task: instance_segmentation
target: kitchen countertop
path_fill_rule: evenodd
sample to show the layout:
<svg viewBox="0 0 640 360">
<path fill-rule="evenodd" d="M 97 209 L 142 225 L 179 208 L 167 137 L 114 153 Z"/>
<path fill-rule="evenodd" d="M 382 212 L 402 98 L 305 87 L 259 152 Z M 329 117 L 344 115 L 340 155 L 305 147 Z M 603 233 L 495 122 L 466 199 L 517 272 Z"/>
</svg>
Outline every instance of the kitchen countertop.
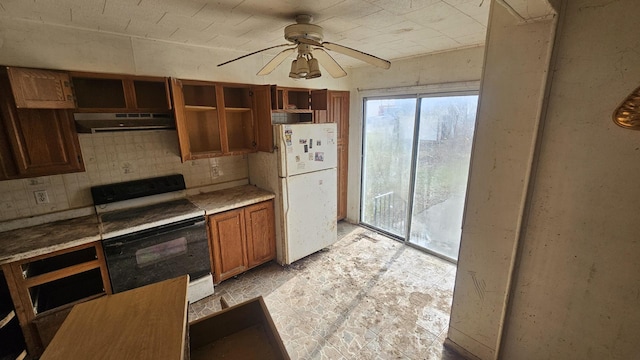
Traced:
<svg viewBox="0 0 640 360">
<path fill-rule="evenodd" d="M 124 210 L 104 213 L 99 216 L 101 224 L 101 234 L 103 240 L 143 230 L 149 229 L 179 221 L 190 219 L 195 217 L 200 218 L 204 215 L 204 211 L 185 198 L 171 201 Z"/>
<path fill-rule="evenodd" d="M 209 215 L 250 205 L 275 198 L 275 195 L 268 191 L 264 190 L 252 185 L 245 185 L 222 190 L 190 196 L 187 198 L 194 204 L 205 211 L 205 215 Z"/>
<path fill-rule="evenodd" d="M 98 224 L 98 220 L 95 215 L 91 215 L 67 220 L 63 220 L 30 227 L 8 231 L 0 233 L 0 264 L 8 263 L 37 256 L 40 255 L 81 245 L 95 241 L 100 240 L 101 236 Z"/>
<path fill-rule="evenodd" d="M 91 215 L 65 220 L 57 221 L 39 225 L 0 232 L 0 265 L 74 247 L 103 239 L 97 215 Z M 186 198 L 209 215 L 254 204 L 275 198 L 275 194 L 251 185 L 245 185 L 194 195 Z"/>
</svg>

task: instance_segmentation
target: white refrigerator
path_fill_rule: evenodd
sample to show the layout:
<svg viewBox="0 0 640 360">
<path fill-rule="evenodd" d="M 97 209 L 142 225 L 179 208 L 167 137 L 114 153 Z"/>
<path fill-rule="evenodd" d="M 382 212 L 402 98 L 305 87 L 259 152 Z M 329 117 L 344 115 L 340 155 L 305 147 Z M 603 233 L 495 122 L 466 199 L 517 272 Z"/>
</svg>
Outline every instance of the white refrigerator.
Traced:
<svg viewBox="0 0 640 360">
<path fill-rule="evenodd" d="M 336 124 L 282 124 L 273 126 L 275 149 L 273 153 L 260 152 L 249 155 L 249 180 L 251 184 L 276 193 L 275 204 L 277 261 L 282 265 L 290 264 L 304 257 L 320 250 L 337 241 L 337 144 L 337 131 Z"/>
</svg>

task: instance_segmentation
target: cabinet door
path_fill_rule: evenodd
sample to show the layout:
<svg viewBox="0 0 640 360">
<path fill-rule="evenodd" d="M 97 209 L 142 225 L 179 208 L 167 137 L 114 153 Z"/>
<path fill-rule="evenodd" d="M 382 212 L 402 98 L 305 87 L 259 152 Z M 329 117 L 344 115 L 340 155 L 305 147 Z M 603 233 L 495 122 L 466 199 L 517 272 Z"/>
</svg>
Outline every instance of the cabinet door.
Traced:
<svg viewBox="0 0 640 360">
<path fill-rule="evenodd" d="M 337 220 L 341 220 L 346 218 L 347 206 L 347 183 L 348 177 L 347 173 L 348 169 L 348 155 L 347 146 L 338 143 L 337 148 L 337 187 L 338 191 L 337 196 Z"/>
<path fill-rule="evenodd" d="M 257 151 L 268 152 L 273 152 L 273 129 L 271 115 L 271 110 L 270 106 L 271 102 L 270 95 L 270 85 L 265 85 L 263 86 L 255 86 L 252 88 L 253 94 L 253 108 L 256 120 L 256 133 Z"/>
<path fill-rule="evenodd" d="M 210 235 L 211 247 L 213 250 L 213 265 L 214 281 L 217 283 L 231 277 L 241 273 L 247 269 L 246 246 L 246 240 L 243 208 L 209 216 L 210 226 Z"/>
<path fill-rule="evenodd" d="M 0 145 L 0 162 L 2 166 L 0 178 L 8 178 L 51 175 L 70 172 L 83 171 L 84 167 L 80 153 L 80 148 L 77 135 L 73 121 L 69 112 L 65 110 L 43 109 L 17 109 L 12 96 L 0 96 L 0 126 L 2 126 L 0 137 L 5 137 L 7 141 Z M 3 74 L 0 78 L 0 94 L 8 94 L 9 84 L 7 76 Z"/>
<path fill-rule="evenodd" d="M 7 71 L 10 81 L 12 91 L 14 95 L 15 103 L 17 108 L 67 109 L 71 108 L 75 108 L 75 104 L 69 76 L 67 73 L 47 70 L 20 68 L 16 68 L 8 67 Z"/>
<path fill-rule="evenodd" d="M 182 84 L 180 80 L 172 78 L 170 82 L 171 92 L 173 95 L 173 106 L 179 145 L 181 158 L 182 162 L 190 160 L 189 141 L 184 97 L 183 93 Z"/>
<path fill-rule="evenodd" d="M 0 181 L 14 178 L 18 176 L 18 171 L 15 162 L 13 158 L 9 139 L 6 128 L 2 122 L 0 122 Z M 4 117 L 4 115 L 0 115 L 0 118 Z"/>
<path fill-rule="evenodd" d="M 329 91 L 328 98 L 329 103 L 328 110 L 328 122 L 336 123 L 338 130 L 338 143 L 343 143 L 348 142 L 349 111 L 349 92 L 345 91 Z"/>
<path fill-rule="evenodd" d="M 347 192 L 348 170 L 349 117 L 349 92 L 345 91 L 329 91 L 327 95 L 328 102 L 327 107 L 327 122 L 337 123 L 338 135 L 338 164 L 337 168 L 338 180 L 338 200 L 337 219 L 340 220 L 346 218 L 347 206 Z"/>
<path fill-rule="evenodd" d="M 68 112 L 63 110 L 35 109 L 18 109 L 14 111 L 8 111 L 8 116 L 4 119 L 4 124 L 8 130 L 12 150 L 18 171 L 22 176 L 38 176 L 51 175 L 71 172 L 84 171 L 84 165 L 81 158 L 79 142 L 71 116 Z"/>
<path fill-rule="evenodd" d="M 273 200 L 272 200 L 246 207 L 244 211 L 246 226 L 247 249 L 248 255 L 248 263 L 249 267 L 253 267 L 268 261 L 274 259 L 276 254 L 275 239 L 275 230 Z"/>
</svg>

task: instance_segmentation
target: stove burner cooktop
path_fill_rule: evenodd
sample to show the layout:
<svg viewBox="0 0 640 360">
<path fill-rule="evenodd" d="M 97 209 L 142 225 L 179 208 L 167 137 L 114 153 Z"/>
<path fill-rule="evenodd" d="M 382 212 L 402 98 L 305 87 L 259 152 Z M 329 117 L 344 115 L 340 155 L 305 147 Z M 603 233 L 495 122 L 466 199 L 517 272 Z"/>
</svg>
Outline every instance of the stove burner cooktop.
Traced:
<svg viewBox="0 0 640 360">
<path fill-rule="evenodd" d="M 204 217 L 204 212 L 188 200 L 184 198 L 174 198 L 184 196 L 185 183 L 182 175 L 171 175 L 160 177 L 94 187 L 91 190 L 102 227 L 103 239 L 111 238 L 178 222 L 184 220 L 200 217 Z M 158 196 L 173 195 L 162 201 L 158 203 Z"/>
</svg>

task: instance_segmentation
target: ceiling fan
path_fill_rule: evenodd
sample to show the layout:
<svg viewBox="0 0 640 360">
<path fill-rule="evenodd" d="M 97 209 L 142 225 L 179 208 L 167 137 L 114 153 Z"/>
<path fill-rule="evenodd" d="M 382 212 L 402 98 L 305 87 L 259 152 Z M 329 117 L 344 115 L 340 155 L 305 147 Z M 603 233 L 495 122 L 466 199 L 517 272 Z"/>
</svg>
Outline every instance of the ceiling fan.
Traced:
<svg viewBox="0 0 640 360">
<path fill-rule="evenodd" d="M 222 66 L 252 55 L 275 48 L 289 46 L 289 48 L 282 51 L 271 59 L 256 75 L 268 75 L 297 50 L 296 59 L 292 61 L 289 77 L 309 79 L 320 77 L 321 73 L 318 64 L 322 65 L 332 77 L 339 78 L 347 75 L 345 71 L 324 49 L 346 55 L 384 69 L 390 69 L 391 62 L 377 57 L 342 45 L 323 41 L 323 30 L 320 26 L 311 24 L 312 16 L 306 14 L 296 15 L 296 24 L 285 26 L 284 37 L 291 43 L 280 44 L 256 51 L 225 62 L 217 65 Z"/>
</svg>

